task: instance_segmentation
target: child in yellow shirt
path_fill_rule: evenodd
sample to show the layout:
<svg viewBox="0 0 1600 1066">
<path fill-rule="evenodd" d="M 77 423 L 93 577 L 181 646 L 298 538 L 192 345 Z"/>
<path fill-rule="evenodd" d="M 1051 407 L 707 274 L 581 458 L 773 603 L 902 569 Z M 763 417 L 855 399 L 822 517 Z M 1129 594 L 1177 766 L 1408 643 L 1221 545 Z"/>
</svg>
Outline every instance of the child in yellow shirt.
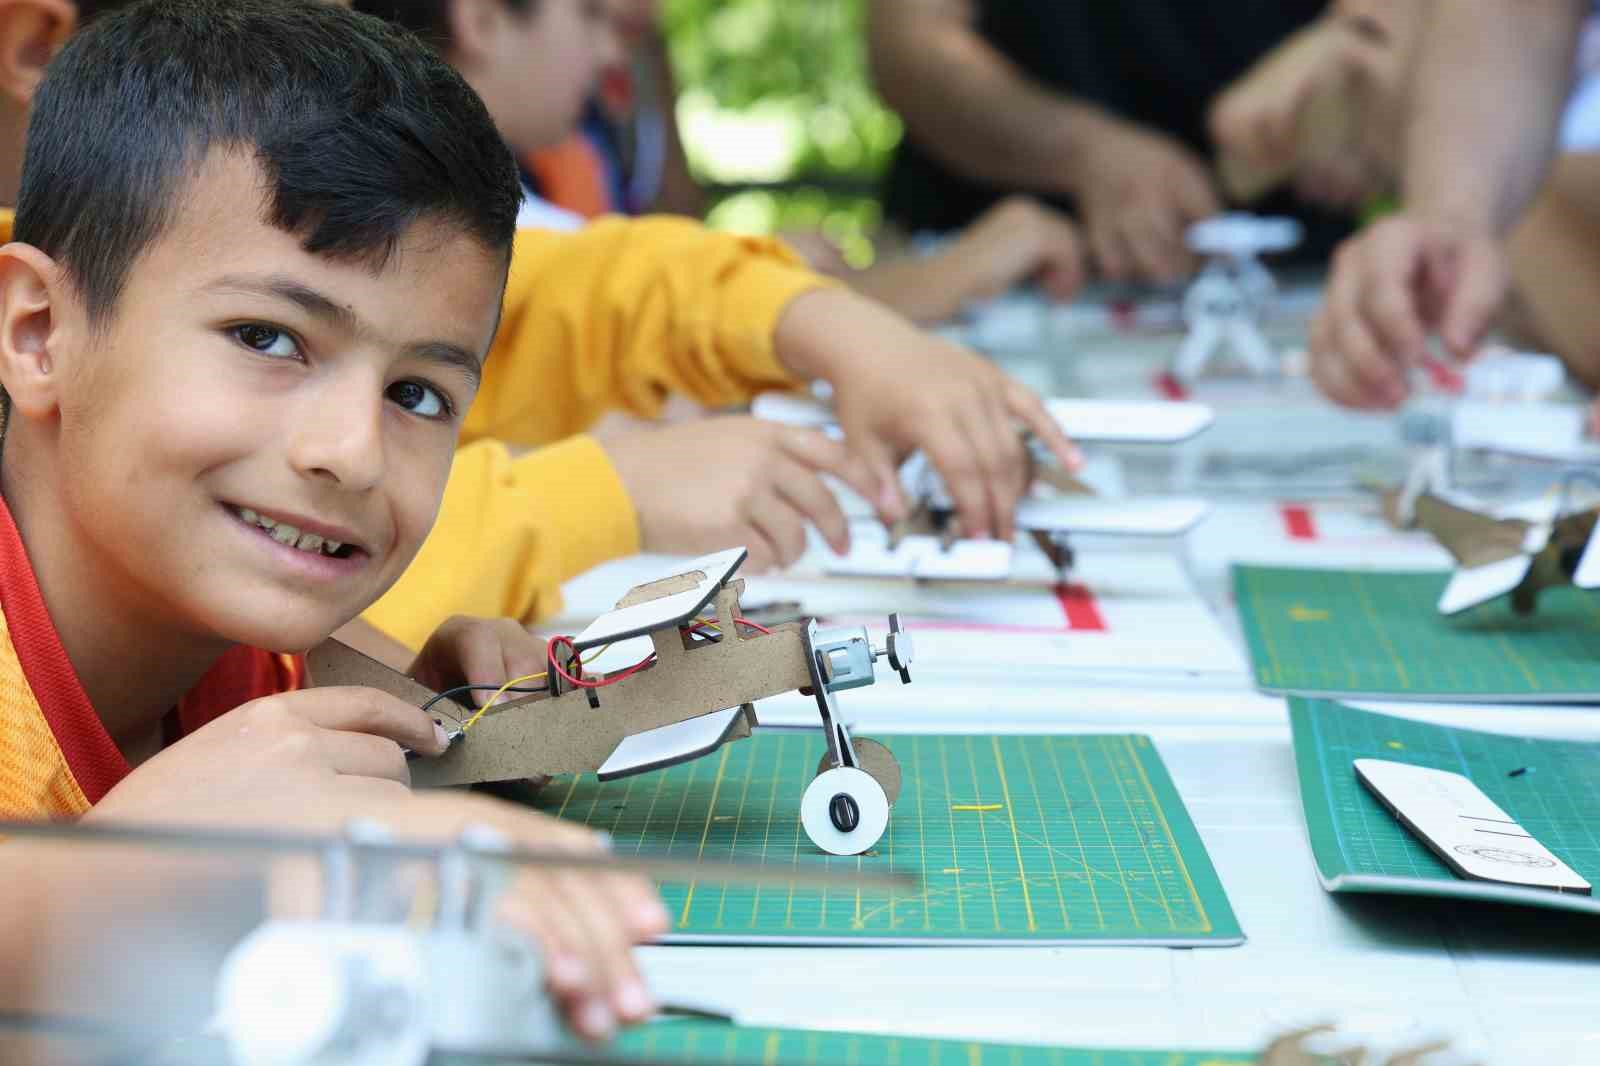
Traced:
<svg viewBox="0 0 1600 1066">
<path fill-rule="evenodd" d="M 410 794 L 405 750 L 435 756 L 445 737 L 420 709 L 367 689 L 303 689 L 302 653 L 366 608 L 402 573 L 429 531 L 501 312 L 518 200 L 514 165 L 475 94 L 429 50 L 367 18 L 299 0 L 155 0 L 98 21 L 61 51 L 40 87 L 21 177 L 13 241 L 0 249 L 0 377 L 6 416 L 0 473 L 0 815 L 330 829 L 357 815 L 384 820 L 402 834 L 448 835 L 483 822 L 530 846 L 599 847 L 590 833 L 479 796 Z M 628 878 L 565 875 L 522 879 L 512 888 L 506 917 L 544 944 L 552 989 L 579 1031 L 595 1037 L 652 1009 L 628 948 L 664 929 L 666 916 L 648 884 Z M 28 922 L 0 922 L 0 1010 L 38 1010 L 42 974 L 106 1006 L 107 968 L 73 946 L 95 934 L 20 844 L 0 844 L 0 914 L 28 913 Z M 445 668 L 488 650 L 505 659 L 538 651 L 511 626 L 448 626 L 428 651 Z M 100 907 L 139 906 L 105 883 Z"/>
</svg>

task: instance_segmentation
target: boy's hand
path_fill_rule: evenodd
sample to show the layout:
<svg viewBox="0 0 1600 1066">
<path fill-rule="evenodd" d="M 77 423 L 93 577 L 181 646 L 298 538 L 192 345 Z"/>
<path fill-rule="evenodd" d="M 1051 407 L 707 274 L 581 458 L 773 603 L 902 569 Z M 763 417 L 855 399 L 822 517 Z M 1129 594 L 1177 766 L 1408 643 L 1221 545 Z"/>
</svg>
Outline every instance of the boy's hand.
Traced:
<svg viewBox="0 0 1600 1066">
<path fill-rule="evenodd" d="M 445 749 L 443 734 L 420 709 L 374 689 L 330 687 L 264 697 L 229 712 L 150 759 L 117 785 L 84 819 L 285 831 L 336 832 L 354 818 L 377 820 L 407 839 L 451 840 L 470 826 L 489 826 L 523 847 L 593 853 L 605 846 L 591 831 L 479 795 L 450 792 L 415 794 L 404 786 L 409 776 L 402 746 L 428 756 Z M 594 1039 L 608 1035 L 618 1020 L 641 1021 L 653 1008 L 630 953 L 633 945 L 664 933 L 668 918 L 653 888 L 642 877 L 544 869 L 520 872 L 503 898 L 502 920 L 539 941 L 544 951 L 550 987 L 577 1031 Z"/>
<path fill-rule="evenodd" d="M 195 821 L 227 810 L 238 801 L 317 791 L 344 776 L 364 783 L 365 795 L 376 801 L 403 795 L 410 777 L 404 749 L 437 756 L 446 749 L 445 732 L 417 707 L 372 688 L 326 687 L 273 695 L 251 701 L 223 715 L 155 755 L 110 791 L 94 809 L 96 818 L 128 817 L 144 821 Z"/>
<path fill-rule="evenodd" d="M 746 416 L 723 416 L 612 437 L 602 442 L 623 481 L 639 517 L 641 541 L 646 550 L 680 554 L 696 554 L 741 544 L 749 549 L 745 572 L 756 573 L 791 563 L 806 550 L 806 525 L 814 525 L 837 553 L 849 550 L 848 521 L 822 474 L 831 474 L 871 501 L 881 497 L 880 484 L 846 445 L 815 430 L 771 423 Z"/>
<path fill-rule="evenodd" d="M 515 618 L 486 619 L 467 616 L 453 616 L 440 625 L 430 637 L 407 672 L 414 679 L 438 692 L 463 685 L 487 685 L 497 687 L 511 680 L 541 673 L 545 668 L 545 641 L 530 634 Z M 471 692 L 473 705 L 479 705 L 494 694 L 492 689 Z"/>
<path fill-rule="evenodd" d="M 1076 469 L 1082 458 L 1034 393 L 977 355 L 923 331 L 875 303 L 847 291 L 827 290 L 808 293 L 792 302 L 778 323 L 778 355 L 799 377 L 824 379 L 833 385 L 835 409 L 859 479 L 874 487 L 865 494 L 887 523 L 900 519 L 907 512 L 896 469 L 913 450 L 922 449 L 945 481 L 965 529 L 977 536 L 1012 537 L 1015 507 L 1028 486 L 1030 466 L 1018 429 L 1032 430 L 1066 468 Z"/>
</svg>

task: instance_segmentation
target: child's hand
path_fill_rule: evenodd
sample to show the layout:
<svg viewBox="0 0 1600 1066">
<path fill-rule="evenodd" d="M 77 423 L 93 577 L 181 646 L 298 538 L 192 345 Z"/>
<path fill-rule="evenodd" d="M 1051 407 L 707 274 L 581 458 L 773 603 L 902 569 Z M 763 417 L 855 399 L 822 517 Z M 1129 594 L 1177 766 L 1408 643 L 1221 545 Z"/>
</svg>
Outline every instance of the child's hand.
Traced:
<svg viewBox="0 0 1600 1066">
<path fill-rule="evenodd" d="M 792 302 L 779 322 L 778 354 L 798 375 L 828 380 L 834 387 L 834 405 L 855 467 L 854 480 L 876 485 L 876 492 L 864 493 L 887 523 L 905 516 L 906 507 L 897 477 L 898 464 L 915 449 L 923 449 L 946 483 L 964 528 L 976 536 L 1012 537 L 1016 505 L 1028 487 L 1030 466 L 1018 429 L 1030 429 L 1068 469 L 1076 469 L 1082 459 L 1037 395 L 977 355 L 923 331 L 875 303 L 845 291 L 827 290 L 808 293 Z"/>
<path fill-rule="evenodd" d="M 269 814 L 272 797 L 318 791 L 345 777 L 361 784 L 359 792 L 376 804 L 403 794 L 410 780 L 404 748 L 428 756 L 445 751 L 446 735 L 421 709 L 375 689 L 327 686 L 255 699 L 221 716 L 149 759 L 108 793 L 96 807 L 93 816 L 155 822 L 207 820 L 238 805 Z"/>
<path fill-rule="evenodd" d="M 549 990 L 562 1007 L 570 1025 L 588 1039 L 609 1037 L 619 1023 L 642 1022 L 654 1012 L 655 1003 L 637 968 L 632 948 L 661 936 L 669 928 L 669 917 L 652 883 L 638 876 L 553 868 L 527 869 L 516 876 L 502 897 L 496 918 L 536 941 L 542 950 Z M 604 839 L 588 829 L 477 794 L 442 791 L 408 794 L 404 804 L 379 817 L 407 839 L 451 840 L 470 827 L 487 826 L 503 834 L 513 845 L 540 850 L 560 849 L 591 856 L 605 851 Z"/>
<path fill-rule="evenodd" d="M 955 272 L 961 280 L 960 304 L 995 297 L 1025 281 L 1036 280 L 1052 300 L 1068 301 L 1082 284 L 1084 272 L 1083 251 L 1077 229 L 1069 217 L 1025 196 L 1012 196 L 990 208 L 969 225 L 953 243 L 933 257 L 940 268 Z"/>
<path fill-rule="evenodd" d="M 806 526 L 815 526 L 834 550 L 842 553 L 849 548 L 848 521 L 822 475 L 830 473 L 873 502 L 881 497 L 881 486 L 871 470 L 846 445 L 814 430 L 776 424 L 745 416 L 723 416 L 620 436 L 602 441 L 638 512 L 642 544 L 648 551 L 693 554 L 744 544 L 750 550 L 745 572 L 755 573 L 791 563 L 806 549 Z"/>
<path fill-rule="evenodd" d="M 532 635 L 515 619 L 505 618 L 490 619 L 456 615 L 444 622 L 430 637 L 407 672 L 417 681 L 439 692 L 463 685 L 498 687 L 508 681 L 540 673 L 544 670 L 545 642 Z M 472 705 L 480 705 L 494 694 L 492 688 L 470 693 Z"/>
<path fill-rule="evenodd" d="M 603 848 L 602 840 L 589 830 L 482 796 L 457 792 L 411 793 L 403 747 L 434 756 L 445 749 L 442 733 L 420 709 L 373 689 L 328 687 L 266 697 L 232 710 L 141 765 L 109 793 L 84 820 L 202 825 L 221 828 L 335 833 L 353 818 L 377 820 L 407 839 L 449 841 L 471 826 L 490 826 L 519 846 L 591 853 Z M 538 940 L 544 951 L 551 990 L 580 1034 L 597 1038 L 607 1035 L 618 1021 L 639 1021 L 653 1009 L 630 953 L 633 945 L 663 933 L 668 919 L 650 883 L 639 877 L 578 871 L 529 870 L 519 874 L 503 898 L 502 920 Z"/>
</svg>

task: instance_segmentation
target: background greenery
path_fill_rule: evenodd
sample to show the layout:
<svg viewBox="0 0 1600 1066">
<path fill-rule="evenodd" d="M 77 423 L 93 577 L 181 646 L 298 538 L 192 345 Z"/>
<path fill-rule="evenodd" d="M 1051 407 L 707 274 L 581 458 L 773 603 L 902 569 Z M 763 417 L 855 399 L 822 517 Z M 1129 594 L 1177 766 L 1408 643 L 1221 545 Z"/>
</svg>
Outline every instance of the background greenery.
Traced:
<svg viewBox="0 0 1600 1066">
<path fill-rule="evenodd" d="M 711 192 L 710 223 L 722 228 L 761 233 L 781 229 L 821 229 L 840 242 L 854 260 L 871 256 L 865 237 L 880 221 L 876 188 L 901 133 L 900 124 L 871 91 L 865 48 L 865 0 L 663 0 L 663 17 L 680 94 L 677 115 L 691 171 Z"/>
</svg>

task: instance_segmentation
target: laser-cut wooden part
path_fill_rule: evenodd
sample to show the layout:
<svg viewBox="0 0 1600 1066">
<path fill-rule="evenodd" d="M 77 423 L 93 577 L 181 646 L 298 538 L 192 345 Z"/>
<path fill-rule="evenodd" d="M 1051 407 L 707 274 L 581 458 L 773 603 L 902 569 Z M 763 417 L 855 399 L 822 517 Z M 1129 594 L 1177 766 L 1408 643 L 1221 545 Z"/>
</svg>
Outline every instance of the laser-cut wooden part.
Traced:
<svg viewBox="0 0 1600 1066">
<path fill-rule="evenodd" d="M 1584 589 L 1600 586 L 1600 548 L 1596 534 L 1598 513 L 1592 510 L 1565 515 L 1546 525 L 1519 518 L 1497 518 L 1465 508 L 1426 492 L 1417 495 L 1412 504 L 1411 526 L 1428 531 L 1460 564 L 1439 599 L 1438 610 L 1445 615 L 1456 614 L 1509 594 L 1516 613 L 1527 614 L 1536 609 L 1538 596 L 1544 589 L 1572 584 Z M 1392 491 L 1384 496 L 1385 515 L 1396 525 L 1402 524 L 1400 494 Z"/>
<path fill-rule="evenodd" d="M 605 780 L 659 769 L 708 754 L 727 742 L 748 737 L 757 723 L 755 701 L 799 689 L 815 695 L 829 752 L 823 767 L 867 774 L 890 795 L 899 792 L 899 770 L 887 748 L 862 741 L 873 765 L 862 767 L 847 728 L 838 720 L 834 691 L 874 682 L 873 662 L 884 655 L 907 682 L 912 645 L 891 614 L 891 637 L 883 649 L 873 649 L 863 628 L 819 634 L 813 619 L 784 623 L 764 632 L 738 624 L 743 583 L 731 577 L 746 555 L 742 548 L 694 561 L 685 572 L 637 586 L 573 642 L 580 649 L 636 636 L 644 624 L 655 654 L 649 664 L 596 689 L 567 683 L 487 708 L 443 755 L 411 763 L 413 785 L 431 787 L 514 780 L 566 773 L 595 772 Z M 313 684 L 366 684 L 420 705 L 435 696 L 429 689 L 332 639 L 310 653 Z M 857 797 L 842 777 L 841 794 L 825 796 L 830 829 L 815 842 L 836 854 L 855 854 L 870 848 L 882 831 L 871 789 Z M 695 628 L 710 607 L 719 634 L 712 640 Z"/>
</svg>

